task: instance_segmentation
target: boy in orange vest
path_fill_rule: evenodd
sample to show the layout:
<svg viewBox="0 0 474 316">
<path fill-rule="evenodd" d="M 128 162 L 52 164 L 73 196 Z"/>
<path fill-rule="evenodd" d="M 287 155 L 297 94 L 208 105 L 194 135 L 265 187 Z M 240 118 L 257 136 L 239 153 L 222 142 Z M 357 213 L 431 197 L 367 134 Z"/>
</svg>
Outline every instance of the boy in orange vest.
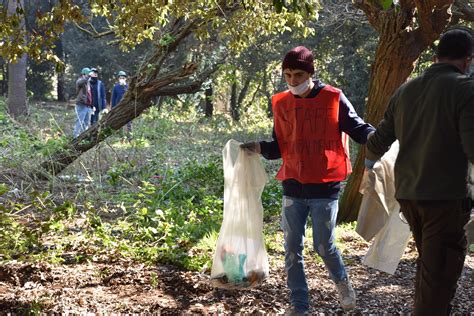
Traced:
<svg viewBox="0 0 474 316">
<path fill-rule="evenodd" d="M 342 258 L 335 245 L 335 229 L 341 183 L 351 171 L 350 159 L 348 149 L 348 135 L 358 143 L 365 144 L 368 135 L 375 130 L 371 125 L 364 122 L 357 114 L 349 101 L 340 90 L 311 78 L 314 73 L 313 55 L 306 47 L 298 46 L 289 51 L 283 59 L 282 70 L 289 90 L 274 95 L 272 99 L 272 108 L 274 116 L 273 141 L 266 141 L 245 143 L 240 146 L 248 151 L 261 154 L 267 159 L 282 159 L 283 163 L 276 177 L 283 185 L 282 219 L 281 224 L 285 240 L 285 266 L 287 273 L 287 284 L 290 290 L 291 306 L 287 313 L 292 315 L 305 314 L 309 309 L 308 287 L 304 270 L 303 249 L 303 242 L 308 214 L 311 214 L 314 250 L 321 256 L 337 289 L 341 306 L 346 311 L 353 309 L 356 304 L 356 296 L 348 277 Z"/>
</svg>

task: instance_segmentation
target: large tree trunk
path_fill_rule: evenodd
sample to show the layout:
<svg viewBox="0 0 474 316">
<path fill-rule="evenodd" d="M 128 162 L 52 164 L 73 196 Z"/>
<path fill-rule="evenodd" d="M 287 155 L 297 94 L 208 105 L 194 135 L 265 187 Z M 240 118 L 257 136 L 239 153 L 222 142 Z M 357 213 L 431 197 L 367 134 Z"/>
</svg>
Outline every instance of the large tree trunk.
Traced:
<svg viewBox="0 0 474 316">
<path fill-rule="evenodd" d="M 8 98 L 7 102 L 8 106 L 8 110 L 11 115 L 16 118 L 28 114 L 28 109 L 26 99 L 26 74 L 27 58 L 25 54 L 14 63 L 8 63 Z"/>
<path fill-rule="evenodd" d="M 437 39 L 448 23 L 450 18 L 449 9 L 454 0 L 434 1 L 400 1 L 400 7 L 384 11 L 370 0 L 358 0 L 354 3 L 365 12 L 370 22 L 378 32 L 380 36 L 374 62 L 372 66 L 365 120 L 376 126 L 383 116 L 391 96 L 399 86 L 405 82 L 413 70 L 416 62 L 423 51 Z M 361 201 L 361 196 L 359 189 L 362 178 L 364 167 L 365 148 L 361 148 L 355 163 L 352 174 L 341 198 L 340 203 L 339 221 L 351 221 L 356 220 Z"/>
<path fill-rule="evenodd" d="M 28 113 L 28 109 L 26 99 L 26 78 L 27 58 L 26 54 L 24 54 L 15 61 L 8 64 L 8 97 L 7 104 L 9 113 L 14 117 L 17 118 Z M 24 1 L 22 0 L 17 3 L 17 1 L 8 1 L 8 14 L 10 15 L 15 14 L 18 4 L 23 8 Z M 24 29 L 24 16 L 21 21 L 20 27 Z"/>
</svg>

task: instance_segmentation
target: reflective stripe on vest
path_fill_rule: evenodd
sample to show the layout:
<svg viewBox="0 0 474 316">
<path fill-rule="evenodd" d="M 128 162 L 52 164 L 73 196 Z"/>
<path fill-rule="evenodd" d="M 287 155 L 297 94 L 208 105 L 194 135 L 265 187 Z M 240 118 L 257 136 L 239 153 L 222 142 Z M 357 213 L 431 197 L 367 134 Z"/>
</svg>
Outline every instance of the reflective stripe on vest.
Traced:
<svg viewBox="0 0 474 316">
<path fill-rule="evenodd" d="M 321 183 L 344 180 L 352 170 L 349 157 L 348 135 L 340 132 L 338 119 L 340 90 L 327 85 L 313 98 L 296 98 L 288 91 L 276 94 L 272 99 L 272 105 L 274 116 L 274 126 L 283 162 L 282 166 L 276 176 L 277 180 L 295 179 L 301 183 Z"/>
</svg>

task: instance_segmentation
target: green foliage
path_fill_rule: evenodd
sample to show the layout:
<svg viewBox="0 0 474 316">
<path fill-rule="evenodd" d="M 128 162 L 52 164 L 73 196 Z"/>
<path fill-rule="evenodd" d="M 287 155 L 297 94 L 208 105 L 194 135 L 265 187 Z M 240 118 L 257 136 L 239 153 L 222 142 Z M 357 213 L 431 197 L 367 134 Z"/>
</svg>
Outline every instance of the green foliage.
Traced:
<svg viewBox="0 0 474 316">
<path fill-rule="evenodd" d="M 33 163 L 48 157 L 54 152 L 59 152 L 66 150 L 68 142 L 71 140 L 71 135 L 64 133 L 61 126 L 59 126 L 56 120 L 46 115 L 39 118 L 35 118 L 35 113 L 31 113 L 31 119 L 39 119 L 45 121 L 46 127 L 37 133 L 33 132 L 28 125 L 24 126 L 19 125 L 13 122 L 9 116 L 4 106 L 4 100 L 0 97 L 0 122 L 3 122 L 0 126 L 0 132 L 3 136 L 0 140 L 0 150 L 2 154 L 0 157 L 0 163 L 5 167 L 24 168 L 29 169 L 34 168 Z"/>
<path fill-rule="evenodd" d="M 388 10 L 392 5 L 394 1 L 392 0 L 380 0 L 380 3 L 383 9 L 384 10 Z"/>
<path fill-rule="evenodd" d="M 9 203 L 0 207 L 0 246 L 2 259 L 13 259 L 24 258 L 30 256 L 34 257 L 42 253 L 47 246 L 42 239 L 49 234 L 60 234 L 64 232 L 65 228 L 64 222 L 72 218 L 75 213 L 75 209 L 73 205 L 67 201 L 62 204 L 57 204 L 53 201 L 49 192 L 32 192 L 30 196 L 30 200 L 29 204 L 17 203 Z M 32 213 L 33 218 L 26 226 L 22 222 L 22 218 L 17 215 L 28 209 L 33 209 L 35 213 Z"/>
<path fill-rule="evenodd" d="M 102 17 L 108 20 L 108 26 L 102 32 L 114 34 L 117 43 L 125 50 L 147 41 L 160 37 L 161 45 L 168 46 L 173 40 L 173 36 L 158 37 L 157 33 L 162 32 L 175 21 L 183 19 L 193 22 L 196 26 L 196 35 L 202 40 L 216 34 L 228 40 L 231 48 L 239 50 L 251 44 L 255 39 L 257 34 L 272 34 L 292 26 L 301 27 L 308 32 L 303 22 L 304 18 L 315 14 L 313 9 L 318 2 L 314 0 L 293 1 L 289 4 L 284 1 L 262 1 L 248 0 L 234 3 L 207 1 L 181 2 L 183 1 L 119 2 L 104 0 L 91 1 L 88 5 L 76 5 L 74 1 L 65 1 L 36 8 L 35 25 L 29 33 L 21 26 L 25 16 L 22 5 L 16 5 L 16 11 L 7 12 L 7 7 L 0 6 L 0 12 L 4 26 L 0 32 L 0 40 L 4 43 L 0 47 L 0 55 L 9 59 L 15 60 L 25 52 L 34 58 L 60 61 L 52 50 L 55 42 L 64 30 L 65 21 L 72 21 L 76 23 L 88 22 L 95 17 Z M 86 29 L 93 35 L 100 34 L 97 28 Z"/>
<path fill-rule="evenodd" d="M 215 230 L 222 219 L 222 170 L 220 165 L 215 162 L 211 162 L 206 165 L 188 163 L 178 169 L 168 169 L 154 175 L 147 181 L 142 182 L 137 193 L 132 196 L 124 196 L 122 202 L 135 201 L 131 207 L 134 211 L 127 212 L 127 229 L 123 231 L 124 236 L 128 234 L 134 243 L 154 243 L 152 250 L 144 244 L 136 255 L 142 256 L 150 260 L 160 260 L 178 263 L 186 257 L 186 251 L 210 230 Z"/>
<path fill-rule="evenodd" d="M 262 114 L 242 120 L 246 127 L 234 124 L 230 118 L 222 114 L 195 124 L 198 113 L 191 108 L 189 112 L 161 111 L 152 107 L 146 114 L 134 123 L 134 139 L 131 145 L 139 149 L 142 159 L 135 157 L 113 162 L 102 175 L 94 172 L 95 161 L 87 156 L 79 163 L 80 169 L 90 168 L 86 175 L 75 174 L 63 175 L 54 182 L 57 188 L 76 186 L 79 192 L 73 197 L 59 198 L 45 188 L 43 192 L 20 192 L 25 198 L 17 199 L 13 193 L 16 188 L 0 184 L 0 199 L 5 200 L 0 209 L 0 260 L 35 260 L 55 262 L 109 261 L 125 258 L 148 262 L 167 262 L 198 270 L 210 268 L 217 234 L 222 220 L 223 202 L 223 176 L 221 150 L 226 140 L 233 137 L 243 140 L 268 132 L 272 123 Z M 62 112 L 45 115 L 33 106 L 31 118 L 39 121 L 38 130 L 17 128 L 6 115 L 6 122 L 0 129 L 7 141 L 2 149 L 5 154 L 2 166 L 9 165 L 16 168 L 29 165 L 32 161 L 24 158 L 36 159 L 62 147 L 67 140 L 63 133 L 62 123 L 55 119 L 66 116 Z M 272 215 L 279 211 L 279 185 L 273 180 L 263 195 L 267 219 L 273 221 Z M 123 146 L 117 141 L 114 150 L 122 150 L 130 154 L 132 149 Z M 21 157 L 14 164 L 11 157 Z M 113 134 L 112 139 L 119 140 Z"/>
<path fill-rule="evenodd" d="M 19 260 L 44 261 L 56 263 L 74 263 L 88 261 L 110 262 L 127 259 L 151 263 L 161 262 L 175 264 L 191 270 L 208 271 L 211 266 L 223 214 L 223 176 L 221 151 L 227 139 L 232 138 L 242 141 L 267 138 L 271 131 L 271 120 L 267 118 L 263 110 L 245 117 L 236 125 L 229 116 L 221 113 L 210 119 L 201 119 L 193 109 L 179 112 L 153 107 L 143 116 L 134 122 L 134 138 L 129 146 L 125 147 L 121 144 L 117 135 L 112 135 L 110 143 L 94 153 L 89 153 L 65 174 L 53 182 L 55 193 L 42 183 L 43 190 L 20 190 L 14 185 L 0 185 L 0 261 Z M 61 145 L 62 139 L 58 134 L 62 123 L 55 120 L 56 113 L 48 113 L 49 121 L 34 108 L 32 118 L 39 120 L 37 131 L 13 128 L 10 121 L 0 127 L 5 137 L 14 142 L 9 144 L 6 160 L 20 150 L 22 158 L 34 152 L 29 147 L 34 146 L 45 154 L 47 150 Z M 262 196 L 264 211 L 265 242 L 270 253 L 279 253 L 283 251 L 282 233 L 279 227 L 281 204 L 281 184 L 273 179 L 265 186 Z M 96 154 L 105 160 L 114 153 L 118 154 L 104 170 L 91 158 Z M 264 162 L 270 178 L 275 174 L 279 162 Z M 14 196 L 17 190 L 21 197 Z M 151 278 L 151 287 L 156 282 Z M 140 145 L 146 140 L 147 146 Z M 49 129 L 40 128 L 41 124 Z"/>
<path fill-rule="evenodd" d="M 115 45 L 110 45 L 110 37 L 94 38 L 79 30 L 73 24 L 67 24 L 61 38 L 64 48 L 64 52 L 68 57 L 68 66 L 66 73 L 65 81 L 67 94 L 72 97 L 75 95 L 75 83 L 82 67 L 94 67 L 99 69 L 99 78 L 104 84 L 107 91 L 111 91 L 116 80 L 118 71 L 122 70 L 129 74 L 135 73 L 137 69 L 151 47 L 150 43 L 146 43 L 138 45 L 126 52 L 122 51 Z M 97 17 L 92 21 L 96 27 L 101 28 L 107 26 L 107 22 L 104 18 Z"/>
<path fill-rule="evenodd" d="M 54 89 L 52 79 L 54 75 L 54 64 L 50 62 L 42 62 L 40 63 L 30 59 L 28 60 L 27 77 L 27 82 L 26 80 L 27 90 L 32 94 L 30 99 L 39 100 L 52 100 L 53 98 L 50 92 Z"/>
<path fill-rule="evenodd" d="M 281 13 L 284 10 L 295 12 L 305 12 L 309 14 L 313 14 L 315 10 L 314 7 L 316 2 L 312 1 L 306 1 L 294 0 L 290 1 L 284 0 L 273 0 L 273 4 L 277 13 Z"/>
<path fill-rule="evenodd" d="M 5 6 L 0 6 L 0 15 L 2 18 L 2 26 L 0 29 L 0 55 L 8 61 L 15 61 L 25 53 L 35 60 L 48 60 L 58 63 L 62 63 L 53 51 L 57 38 L 64 30 L 64 24 L 66 20 L 79 22 L 84 20 L 81 9 L 71 1 L 62 1 L 49 7 L 43 8 L 43 6 L 37 7 L 35 12 L 36 18 L 36 23 L 33 29 L 28 32 L 25 27 L 25 18 L 24 1 L 13 1 Z M 13 10 L 8 10 L 9 4 Z"/>
</svg>

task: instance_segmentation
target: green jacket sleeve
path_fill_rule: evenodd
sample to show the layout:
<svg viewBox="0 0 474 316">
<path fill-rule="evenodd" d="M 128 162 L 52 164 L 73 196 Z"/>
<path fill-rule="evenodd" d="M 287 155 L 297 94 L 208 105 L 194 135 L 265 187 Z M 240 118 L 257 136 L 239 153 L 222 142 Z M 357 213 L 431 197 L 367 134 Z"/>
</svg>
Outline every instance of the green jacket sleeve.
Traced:
<svg viewBox="0 0 474 316">
<path fill-rule="evenodd" d="M 466 78 L 466 81 L 462 83 L 461 87 L 462 91 L 469 91 L 463 94 L 463 100 L 458 103 L 462 104 L 459 113 L 459 133 L 464 152 L 472 164 L 474 161 L 474 80 L 471 78 Z"/>
<path fill-rule="evenodd" d="M 368 138 L 367 145 L 366 158 L 370 160 L 377 160 L 381 158 L 385 152 L 389 150 L 391 145 L 396 139 L 395 134 L 394 113 L 396 105 L 397 99 L 397 94 L 395 94 L 390 101 L 387 109 L 382 120 L 378 125 L 376 131 Z"/>
</svg>

